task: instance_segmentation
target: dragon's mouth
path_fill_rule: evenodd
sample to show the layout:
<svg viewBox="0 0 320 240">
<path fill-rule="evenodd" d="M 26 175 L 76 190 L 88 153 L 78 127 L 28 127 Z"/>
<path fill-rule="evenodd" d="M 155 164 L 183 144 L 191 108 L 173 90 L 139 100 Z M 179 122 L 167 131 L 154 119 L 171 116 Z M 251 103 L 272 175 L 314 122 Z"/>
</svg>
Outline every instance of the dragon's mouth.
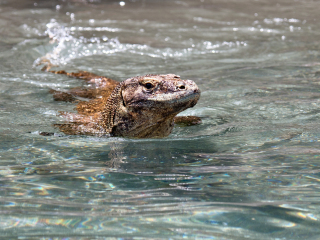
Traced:
<svg viewBox="0 0 320 240">
<path fill-rule="evenodd" d="M 184 110 L 188 108 L 194 107 L 197 103 L 200 97 L 200 93 L 198 92 L 192 92 L 194 93 L 187 94 L 183 96 L 179 96 L 179 98 L 169 98 L 164 101 L 158 101 L 159 104 L 164 104 L 168 106 L 170 108 L 175 108 L 177 112 L 183 111 Z"/>
<path fill-rule="evenodd" d="M 181 110 L 183 110 L 187 108 L 195 106 L 198 101 L 200 97 L 200 92 L 195 92 L 187 94 L 182 95 L 182 96 L 177 94 L 173 95 L 173 94 L 154 97 L 132 102 L 128 104 L 127 105 L 127 106 L 132 107 L 145 107 L 149 108 L 158 106 L 165 109 L 166 108 L 181 108 Z"/>
<path fill-rule="evenodd" d="M 190 89 L 186 91 L 184 92 L 186 93 L 181 94 L 181 92 L 179 92 L 168 94 L 159 95 L 153 96 L 147 99 L 147 101 L 161 102 L 165 102 L 169 104 L 172 103 L 179 103 L 188 101 L 194 99 L 197 101 L 200 97 L 200 91 L 197 87 L 196 89 Z"/>
</svg>

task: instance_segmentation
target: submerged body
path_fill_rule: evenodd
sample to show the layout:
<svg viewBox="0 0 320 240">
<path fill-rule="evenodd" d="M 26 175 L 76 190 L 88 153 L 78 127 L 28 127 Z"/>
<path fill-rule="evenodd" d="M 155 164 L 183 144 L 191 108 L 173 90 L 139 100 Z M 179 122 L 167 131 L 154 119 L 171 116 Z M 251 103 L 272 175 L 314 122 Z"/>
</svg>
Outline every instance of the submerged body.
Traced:
<svg viewBox="0 0 320 240">
<path fill-rule="evenodd" d="M 52 91 L 56 100 L 72 101 L 75 96 L 94 98 L 88 102 L 80 101 L 76 107 L 77 113 L 62 113 L 70 123 L 57 125 L 63 133 L 72 134 L 87 134 L 120 136 L 134 138 L 148 138 L 165 137 L 169 135 L 173 129 L 175 116 L 182 111 L 195 105 L 200 97 L 200 91 L 196 84 L 191 80 L 183 80 L 178 76 L 173 74 L 157 75 L 149 75 L 130 78 L 120 83 L 110 79 L 91 74 L 86 72 L 74 73 L 69 74 L 63 71 L 54 73 L 64 74 L 85 79 L 90 83 L 91 88 L 87 89 L 74 89 L 67 93 Z"/>
</svg>

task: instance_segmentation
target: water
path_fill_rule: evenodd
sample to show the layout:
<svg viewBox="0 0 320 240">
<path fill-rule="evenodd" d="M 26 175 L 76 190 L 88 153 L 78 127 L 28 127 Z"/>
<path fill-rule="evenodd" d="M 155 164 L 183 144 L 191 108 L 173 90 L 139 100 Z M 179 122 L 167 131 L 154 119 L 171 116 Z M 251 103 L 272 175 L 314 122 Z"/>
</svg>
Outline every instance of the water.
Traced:
<svg viewBox="0 0 320 240">
<path fill-rule="evenodd" d="M 272 1 L 254 0 L 220 1 L 216 0 L 152 1 L 28 1 L 0 1 L 0 201 L 0 228 L 2 239 L 100 239 L 104 238 L 231 239 L 319 239 L 320 198 L 319 97 L 320 80 L 319 15 L 317 1 Z M 56 115 L 61 111 L 72 111 L 74 104 L 53 101 L 48 89 L 67 89 L 84 84 L 79 80 L 41 71 L 38 65 L 40 57 L 46 57 L 60 69 L 71 71 L 86 70 L 118 80 L 149 73 L 175 73 L 186 79 L 193 79 L 202 91 L 199 103 L 181 114 L 201 116 L 203 125 L 176 128 L 168 138 L 141 140 L 62 135 L 52 124 L 64 121 Z M 55 132 L 53 136 L 39 136 L 40 131 Z"/>
</svg>

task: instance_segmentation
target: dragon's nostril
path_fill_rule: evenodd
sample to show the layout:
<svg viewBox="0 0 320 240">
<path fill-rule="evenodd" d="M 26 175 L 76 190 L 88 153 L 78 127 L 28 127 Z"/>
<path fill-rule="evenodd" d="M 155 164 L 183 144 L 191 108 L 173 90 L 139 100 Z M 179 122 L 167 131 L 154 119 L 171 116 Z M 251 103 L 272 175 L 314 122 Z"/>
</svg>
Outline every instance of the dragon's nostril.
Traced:
<svg viewBox="0 0 320 240">
<path fill-rule="evenodd" d="M 186 89 L 186 86 L 184 82 L 178 81 L 180 82 L 176 83 L 176 89 L 178 89 L 182 90 Z"/>
</svg>

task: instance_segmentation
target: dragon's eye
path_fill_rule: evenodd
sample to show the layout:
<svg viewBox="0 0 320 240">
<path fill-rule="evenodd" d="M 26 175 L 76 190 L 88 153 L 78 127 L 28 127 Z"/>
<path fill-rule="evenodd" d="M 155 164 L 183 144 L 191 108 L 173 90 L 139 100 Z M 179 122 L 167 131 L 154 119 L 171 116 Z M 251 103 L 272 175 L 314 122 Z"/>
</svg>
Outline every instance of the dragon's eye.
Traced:
<svg viewBox="0 0 320 240">
<path fill-rule="evenodd" d="M 147 89 L 150 89 L 154 86 L 150 83 L 146 83 L 145 86 Z"/>
</svg>

